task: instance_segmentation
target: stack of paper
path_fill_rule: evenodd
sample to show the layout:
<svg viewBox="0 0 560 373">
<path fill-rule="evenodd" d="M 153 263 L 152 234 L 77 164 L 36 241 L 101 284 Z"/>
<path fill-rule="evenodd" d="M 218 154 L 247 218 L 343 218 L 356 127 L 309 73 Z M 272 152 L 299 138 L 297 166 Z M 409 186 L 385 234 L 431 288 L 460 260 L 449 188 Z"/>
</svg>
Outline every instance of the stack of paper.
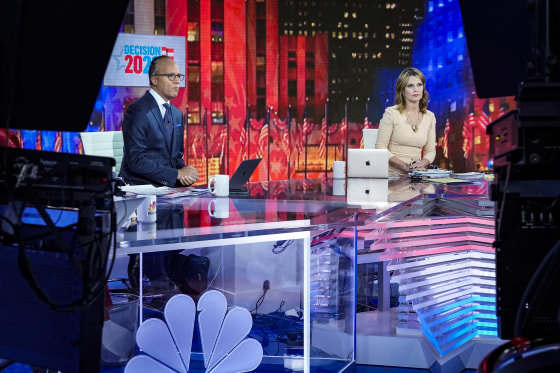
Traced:
<svg viewBox="0 0 560 373">
<path fill-rule="evenodd" d="M 478 172 L 468 172 L 464 173 L 455 173 L 453 176 L 456 178 L 470 180 L 479 180 L 483 178 L 484 178 L 484 173 Z"/>
<path fill-rule="evenodd" d="M 165 187 L 156 187 L 150 184 L 145 185 L 132 185 L 120 186 L 120 189 L 128 194 L 141 195 L 153 195 L 169 197 L 173 197 L 186 196 L 191 194 L 191 187 L 173 188 Z"/>
<path fill-rule="evenodd" d="M 452 172 L 447 170 L 443 170 L 435 169 L 436 170 L 418 171 L 413 171 L 409 172 L 409 176 L 413 176 L 425 178 L 445 178 L 450 176 Z"/>
</svg>

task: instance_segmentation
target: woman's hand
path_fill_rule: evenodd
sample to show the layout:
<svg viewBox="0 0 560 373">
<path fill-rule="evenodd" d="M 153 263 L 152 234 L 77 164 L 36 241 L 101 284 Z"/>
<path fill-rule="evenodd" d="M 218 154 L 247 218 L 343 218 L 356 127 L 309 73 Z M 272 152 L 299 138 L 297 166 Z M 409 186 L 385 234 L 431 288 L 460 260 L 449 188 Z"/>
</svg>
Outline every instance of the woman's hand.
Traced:
<svg viewBox="0 0 560 373">
<path fill-rule="evenodd" d="M 409 165 L 411 170 L 414 171 L 426 171 L 427 169 L 425 163 L 422 161 L 424 160 L 413 159 Z"/>
</svg>

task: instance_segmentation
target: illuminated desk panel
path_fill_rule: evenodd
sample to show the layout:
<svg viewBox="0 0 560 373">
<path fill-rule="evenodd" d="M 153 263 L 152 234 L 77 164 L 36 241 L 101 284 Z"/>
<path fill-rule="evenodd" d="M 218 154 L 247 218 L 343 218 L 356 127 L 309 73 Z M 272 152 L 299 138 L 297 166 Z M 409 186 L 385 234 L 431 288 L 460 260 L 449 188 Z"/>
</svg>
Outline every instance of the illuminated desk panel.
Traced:
<svg viewBox="0 0 560 373">
<path fill-rule="evenodd" d="M 470 356 L 462 356 L 467 351 L 477 354 L 495 347 L 500 341 L 497 337 L 497 324 L 495 308 L 495 268 L 493 203 L 487 198 L 487 183 L 483 181 L 462 185 L 445 185 L 425 183 L 413 183 L 400 179 L 389 191 L 385 200 L 364 200 L 361 205 L 366 223 L 359 227 L 358 264 L 376 263 L 377 268 L 376 277 L 378 305 L 375 313 L 394 315 L 389 307 L 391 291 L 390 283 L 398 284 L 398 304 L 394 329 L 388 333 L 397 337 L 392 339 L 384 334 L 376 336 L 374 329 L 358 337 L 358 364 L 405 366 L 415 368 L 432 368 L 439 363 L 442 367 L 460 356 L 460 360 L 469 360 Z M 394 343 L 402 348 L 419 349 L 413 358 L 403 359 L 396 349 L 392 351 L 387 347 Z M 366 322 L 368 314 L 358 314 L 358 334 L 361 334 L 360 321 Z M 358 282 L 359 300 L 366 288 Z M 364 344 L 374 349 L 365 356 Z M 353 196 L 353 204 L 359 204 Z"/>
</svg>

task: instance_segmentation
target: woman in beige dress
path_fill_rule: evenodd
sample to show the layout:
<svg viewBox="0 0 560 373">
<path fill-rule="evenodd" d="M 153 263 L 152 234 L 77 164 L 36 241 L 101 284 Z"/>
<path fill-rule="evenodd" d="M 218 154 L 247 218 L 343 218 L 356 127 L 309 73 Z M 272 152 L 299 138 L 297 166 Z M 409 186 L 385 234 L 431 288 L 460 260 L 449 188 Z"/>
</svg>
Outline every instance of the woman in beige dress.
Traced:
<svg viewBox="0 0 560 373">
<path fill-rule="evenodd" d="M 387 108 L 380 122 L 376 145 L 376 149 L 389 149 L 389 174 L 406 174 L 410 171 L 417 170 L 425 170 L 434 161 L 436 153 L 436 119 L 434 114 L 427 109 L 429 95 L 425 87 L 425 76 L 421 71 L 415 68 L 407 68 L 402 71 L 397 80 L 396 89 L 395 105 Z"/>
</svg>

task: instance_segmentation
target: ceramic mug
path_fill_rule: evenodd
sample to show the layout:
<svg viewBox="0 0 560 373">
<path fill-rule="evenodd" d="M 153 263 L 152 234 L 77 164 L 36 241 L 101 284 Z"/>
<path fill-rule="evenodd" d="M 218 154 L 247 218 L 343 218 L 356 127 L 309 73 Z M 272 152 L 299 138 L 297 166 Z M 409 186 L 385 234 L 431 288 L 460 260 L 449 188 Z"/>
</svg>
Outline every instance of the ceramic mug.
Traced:
<svg viewBox="0 0 560 373">
<path fill-rule="evenodd" d="M 333 178 L 338 178 L 336 179 L 345 178 L 346 161 L 334 161 L 333 164 Z"/>
<path fill-rule="evenodd" d="M 218 197 L 225 197 L 229 196 L 229 175 L 214 175 L 209 179 L 208 184 L 209 193 Z"/>
<path fill-rule="evenodd" d="M 150 223 L 156 222 L 157 218 L 157 210 L 156 203 L 157 199 L 155 195 L 147 195 L 142 203 L 138 206 L 137 211 L 137 222 Z"/>
</svg>

